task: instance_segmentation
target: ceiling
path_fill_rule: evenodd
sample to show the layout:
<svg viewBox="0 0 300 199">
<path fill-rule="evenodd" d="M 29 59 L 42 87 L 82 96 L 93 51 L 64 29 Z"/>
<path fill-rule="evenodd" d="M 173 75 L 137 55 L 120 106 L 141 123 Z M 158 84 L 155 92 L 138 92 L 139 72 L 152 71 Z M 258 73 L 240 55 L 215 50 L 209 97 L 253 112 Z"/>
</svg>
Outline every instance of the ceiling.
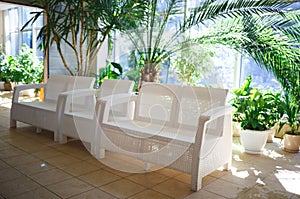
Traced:
<svg viewBox="0 0 300 199">
<path fill-rule="evenodd" d="M 33 1 L 35 0 L 0 0 L 0 10 L 4 10 L 6 6 L 7 7 L 9 8 L 13 6 L 12 4 L 22 5 L 33 6 Z"/>
</svg>

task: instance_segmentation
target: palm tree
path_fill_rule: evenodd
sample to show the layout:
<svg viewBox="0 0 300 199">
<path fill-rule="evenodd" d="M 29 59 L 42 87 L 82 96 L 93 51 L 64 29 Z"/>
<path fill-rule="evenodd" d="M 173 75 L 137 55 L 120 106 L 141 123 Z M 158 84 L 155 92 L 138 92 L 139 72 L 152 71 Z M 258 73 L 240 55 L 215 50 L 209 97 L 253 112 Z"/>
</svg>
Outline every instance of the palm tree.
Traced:
<svg viewBox="0 0 300 199">
<path fill-rule="evenodd" d="M 101 47 L 104 42 L 113 30 L 118 30 L 123 31 L 130 27 L 136 27 L 143 17 L 143 13 L 146 8 L 143 0 L 93 0 L 89 1 L 83 0 L 36 0 L 35 3 L 44 8 L 42 11 L 34 13 L 34 16 L 26 23 L 24 27 L 31 23 L 35 22 L 37 18 L 44 15 L 46 18 L 47 23 L 42 28 L 38 35 L 38 39 L 42 39 L 41 47 L 47 50 L 54 42 L 66 69 L 71 75 L 76 75 L 85 76 L 90 75 L 90 70 Z M 77 65 L 75 69 L 69 66 L 65 55 L 62 50 L 62 44 L 67 44 L 74 54 Z"/>
<path fill-rule="evenodd" d="M 210 43 L 221 44 L 229 46 L 241 52 L 246 52 L 252 56 L 259 64 L 263 64 L 268 69 L 273 70 L 278 61 L 276 54 L 284 47 L 290 55 L 295 52 L 295 40 L 299 35 L 295 24 L 299 24 L 299 20 L 294 17 L 289 17 L 289 11 L 283 9 L 296 1 L 260 0 L 238 0 L 234 1 L 230 0 L 221 1 L 211 0 L 204 0 L 186 17 L 184 17 L 186 6 L 181 6 L 187 2 L 183 0 L 165 0 L 159 4 L 157 0 L 147 0 L 147 4 L 149 8 L 146 13 L 146 20 L 142 27 L 128 31 L 126 33 L 139 53 L 140 59 L 145 63 L 140 69 L 140 83 L 143 81 L 157 81 L 159 73 L 159 66 L 166 58 L 185 47 L 195 43 L 201 44 Z M 201 27 L 195 37 L 190 39 L 184 35 L 196 27 Z M 280 47 L 276 47 L 278 39 L 277 36 L 278 32 L 288 37 L 281 43 Z M 207 25 L 214 27 L 210 32 L 202 31 Z M 175 31 L 169 28 L 169 23 L 174 23 Z M 266 32 L 264 29 L 270 30 L 270 26 L 274 30 L 268 32 L 267 36 L 263 36 Z M 182 19 L 178 21 L 174 20 L 180 15 Z M 255 18 L 255 24 L 246 24 L 254 20 Z M 236 25 L 236 32 L 230 32 Z M 259 32 L 261 37 L 256 36 L 255 32 Z M 267 42 L 268 47 L 266 50 L 264 42 Z M 224 21 L 228 21 L 226 27 Z M 283 29 L 283 23 L 287 24 Z M 252 29 L 258 27 L 256 31 Z M 273 42 L 268 42 L 269 38 Z M 291 58 L 295 59 L 296 55 Z M 266 56 L 272 54 L 271 57 Z M 222 29 L 219 29 L 221 25 Z M 239 38 L 239 40 L 234 39 Z"/>
</svg>

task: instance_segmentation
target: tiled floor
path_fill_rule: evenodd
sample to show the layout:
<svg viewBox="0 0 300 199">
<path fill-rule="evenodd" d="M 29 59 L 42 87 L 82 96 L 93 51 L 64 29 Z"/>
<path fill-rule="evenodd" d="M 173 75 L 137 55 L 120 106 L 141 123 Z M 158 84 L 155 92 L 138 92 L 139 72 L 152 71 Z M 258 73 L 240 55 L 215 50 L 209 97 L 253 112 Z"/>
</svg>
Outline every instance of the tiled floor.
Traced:
<svg viewBox="0 0 300 199">
<path fill-rule="evenodd" d="M 112 198 L 151 199 L 187 198 L 191 199 L 202 198 L 208 199 L 229 198 L 300 198 L 300 154 L 291 154 L 283 151 L 279 140 L 267 145 L 263 155 L 249 155 L 241 152 L 239 141 L 235 140 L 233 152 L 233 168 L 230 172 L 216 171 L 203 179 L 204 188 L 197 192 L 190 192 L 190 175 L 169 169 L 162 169 L 153 172 L 137 174 L 118 171 L 108 167 L 92 157 L 80 141 L 72 141 L 62 145 L 53 142 L 53 136 L 51 132 L 44 131 L 40 134 L 35 133 L 35 129 L 28 125 L 22 124 L 16 129 L 9 129 L 10 95 L 0 91 L 0 198 L 28 199 L 37 198 L 70 198 L 74 199 L 89 198 L 95 198 L 108 199 Z"/>
</svg>

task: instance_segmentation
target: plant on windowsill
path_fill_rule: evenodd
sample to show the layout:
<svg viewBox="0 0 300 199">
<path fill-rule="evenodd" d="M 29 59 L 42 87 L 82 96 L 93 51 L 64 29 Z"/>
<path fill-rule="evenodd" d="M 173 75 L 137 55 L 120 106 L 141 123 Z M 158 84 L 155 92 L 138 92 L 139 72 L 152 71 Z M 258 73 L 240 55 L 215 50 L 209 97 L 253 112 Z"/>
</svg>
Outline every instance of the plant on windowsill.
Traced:
<svg viewBox="0 0 300 199">
<path fill-rule="evenodd" d="M 299 152 L 300 142 L 300 111 L 299 106 L 296 100 L 287 92 L 285 92 L 280 103 L 280 108 L 284 111 L 284 115 L 283 116 L 279 122 L 279 127 L 277 131 L 278 134 L 283 128 L 283 133 L 280 138 L 284 138 L 284 149 L 289 152 Z"/>
<path fill-rule="evenodd" d="M 251 88 L 249 91 L 249 95 L 239 97 L 239 101 L 237 110 L 236 114 L 238 115 L 242 130 L 241 133 L 241 140 L 246 152 L 253 154 L 257 154 L 261 153 L 266 143 L 268 136 L 272 131 L 272 127 L 276 124 L 280 115 L 278 111 L 278 94 L 267 91 L 261 91 L 256 88 Z"/>
</svg>

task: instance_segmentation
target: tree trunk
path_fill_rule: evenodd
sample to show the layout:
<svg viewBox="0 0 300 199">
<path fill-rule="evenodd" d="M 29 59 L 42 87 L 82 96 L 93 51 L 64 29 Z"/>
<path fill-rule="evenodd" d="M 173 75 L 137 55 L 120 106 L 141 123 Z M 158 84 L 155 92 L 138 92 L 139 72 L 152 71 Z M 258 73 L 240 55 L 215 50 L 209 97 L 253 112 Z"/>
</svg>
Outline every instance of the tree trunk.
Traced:
<svg viewBox="0 0 300 199">
<path fill-rule="evenodd" d="M 138 89 L 140 89 L 142 85 L 143 82 L 158 82 L 159 76 L 159 72 L 158 63 L 156 63 L 146 62 L 144 67 L 141 69 L 141 73 L 140 75 Z"/>
</svg>

